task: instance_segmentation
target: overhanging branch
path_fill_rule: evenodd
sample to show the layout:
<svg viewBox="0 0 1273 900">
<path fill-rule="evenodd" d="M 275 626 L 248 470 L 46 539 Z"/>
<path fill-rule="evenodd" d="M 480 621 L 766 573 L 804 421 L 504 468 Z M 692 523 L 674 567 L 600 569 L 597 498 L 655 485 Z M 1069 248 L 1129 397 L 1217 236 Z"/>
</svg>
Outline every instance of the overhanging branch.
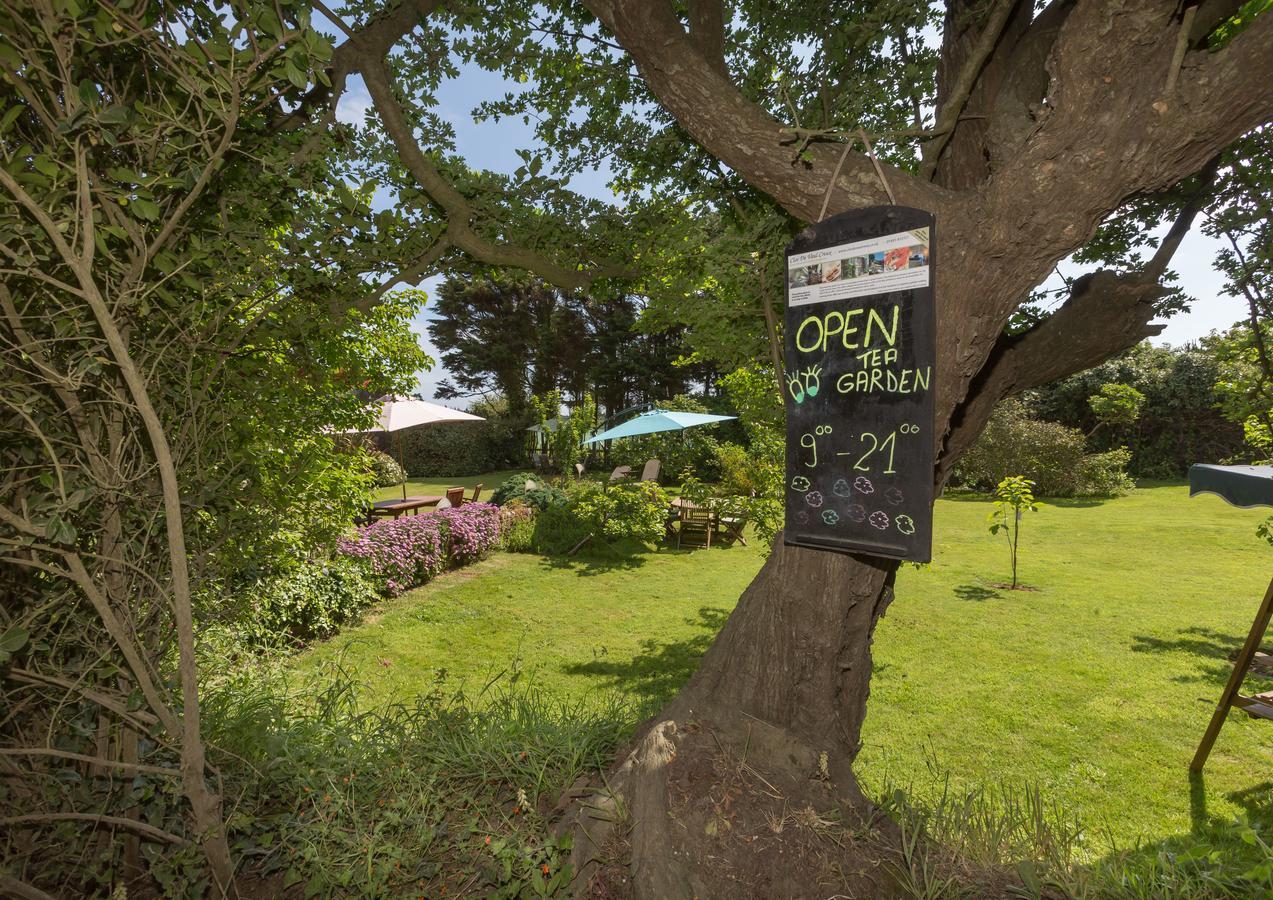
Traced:
<svg viewBox="0 0 1273 900">
<path fill-rule="evenodd" d="M 1075 279 L 1068 299 L 1056 313 L 1022 334 L 1001 336 L 952 421 L 939 465 L 938 484 L 942 483 L 953 464 L 980 432 L 1000 400 L 1092 367 L 1146 339 L 1159 334 L 1164 326 L 1150 324 L 1157 300 L 1167 292 L 1159 281 L 1200 211 L 1210 199 L 1220 160 L 1216 155 L 1201 172 L 1196 189 L 1178 213 L 1151 260 L 1143 271 L 1127 273 L 1100 270 Z"/>
<path fill-rule="evenodd" d="M 584 0 L 586 6 L 596 14 L 627 50 L 654 96 L 696 142 L 794 215 L 806 221 L 815 221 L 839 157 L 839 148 L 809 145 L 805 160 L 797 160 L 781 123 L 747 97 L 709 60 L 683 26 L 669 0 Z M 833 212 L 888 202 L 888 196 L 865 154 L 849 153 L 831 194 L 829 208 Z M 886 167 L 886 174 L 899 203 L 931 210 L 940 208 L 949 193 L 897 168 Z"/>
<path fill-rule="evenodd" d="M 397 99 L 386 60 L 394 45 L 441 5 L 441 0 L 404 0 L 356 30 L 345 29 L 351 37 L 334 50 L 329 72 L 332 88 L 317 87 L 296 112 L 284 119 L 283 127 L 296 127 L 320 102 L 327 105 L 327 115 L 330 119 L 350 74 L 361 74 L 379 117 L 404 166 L 446 219 L 446 235 L 358 305 L 364 307 L 373 305 L 395 284 L 425 276 L 431 266 L 450 248 L 459 249 L 480 263 L 527 270 L 566 290 L 583 289 L 599 278 L 632 276 L 633 272 L 625 266 L 615 265 L 568 268 L 520 245 L 490 240 L 476 232 L 476 212 L 469 200 L 447 180 L 419 145 L 401 104 Z"/>
</svg>

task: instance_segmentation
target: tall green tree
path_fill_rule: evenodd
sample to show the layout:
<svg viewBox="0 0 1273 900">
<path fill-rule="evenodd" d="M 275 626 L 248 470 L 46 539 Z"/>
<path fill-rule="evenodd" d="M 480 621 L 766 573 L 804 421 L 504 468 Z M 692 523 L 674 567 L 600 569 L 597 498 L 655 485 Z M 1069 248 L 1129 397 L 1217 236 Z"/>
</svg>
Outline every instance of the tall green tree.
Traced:
<svg viewBox="0 0 1273 900">
<path fill-rule="evenodd" d="M 438 390 L 441 397 L 460 397 L 497 392 L 508 399 L 510 416 L 525 414 L 530 396 L 565 386 L 564 381 L 578 381 L 574 374 L 581 366 L 586 350 L 586 326 L 577 297 L 537 280 L 514 274 L 493 273 L 474 278 L 462 276 L 442 282 L 428 327 L 433 340 L 442 352 L 441 360 L 455 380 L 442 382 Z"/>
<path fill-rule="evenodd" d="M 1225 276 L 1224 293 L 1244 301 L 1247 315 L 1229 334 L 1208 343 L 1218 356 L 1225 373 L 1219 383 L 1227 416 L 1243 425 L 1253 444 L 1267 453 L 1273 451 L 1273 174 L 1266 163 L 1273 153 L 1273 128 L 1263 127 L 1242 138 L 1228 154 L 1229 161 L 1219 182 L 1216 201 L 1203 230 L 1224 242 L 1214 266 Z"/>
<path fill-rule="evenodd" d="M 155 848 L 192 846 L 203 855 L 213 892 L 233 894 L 233 868 L 220 788 L 203 736 L 198 637 L 227 610 L 226 594 L 247 560 L 304 552 L 308 533 L 345 525 L 366 487 L 365 460 L 338 451 L 331 433 L 369 423 L 356 391 L 400 388 L 425 361 L 407 327 L 412 311 L 364 281 L 360 258 L 366 202 L 333 173 L 328 154 L 338 150 L 320 134 L 278 134 L 279 105 L 295 105 L 329 60 L 332 45 L 312 26 L 304 4 L 0 3 L 0 405 L 0 634 L 25 636 L 0 665 L 0 744 L 6 751 L 5 892 L 45 895 L 10 879 L 8 870 L 30 873 L 43 891 L 78 896 L 110 889 L 91 880 L 126 864 L 120 848 L 141 837 Z M 138 773 L 162 783 L 144 818 L 127 815 Z M 83 866 L 102 847 L 110 858 L 97 874 Z M 136 758 L 103 759 L 112 741 Z M 80 777 L 81 759 L 93 762 L 94 778 Z M 123 839 L 99 843 L 103 828 Z"/>
<path fill-rule="evenodd" d="M 442 283 L 428 328 L 435 343 L 442 351 L 442 361 L 455 378 L 441 383 L 438 394 L 445 397 L 499 394 L 509 399 L 509 415 L 525 416 L 530 398 L 560 390 L 570 403 L 591 395 L 610 416 L 634 404 L 670 399 L 711 377 L 711 367 L 689 361 L 685 325 L 650 328 L 642 321 L 644 300 L 623 291 L 565 291 L 536 278 L 517 273 L 493 272 L 475 277 L 466 275 L 451 278 Z"/>
<path fill-rule="evenodd" d="M 432 2 L 398 3 L 376 18 L 359 20 L 334 56 L 334 82 L 360 71 L 404 172 L 446 218 L 445 233 L 478 258 L 525 267 L 562 286 L 577 286 L 607 271 L 594 255 L 565 272 L 555 248 L 596 249 L 603 233 L 594 229 L 580 241 L 555 222 L 536 237 L 524 214 L 532 179 L 556 179 L 602 159 L 617 167 L 616 186 L 630 194 L 628 229 L 610 254 L 669 295 L 712 300 L 715 285 L 762 281 L 750 304 L 732 287 L 723 299 L 771 319 L 780 293 L 781 265 L 724 250 L 663 277 L 649 262 L 693 259 L 685 211 L 729 217 L 725 230 L 764 229 L 773 236 L 842 211 L 893 202 L 933 211 L 938 221 L 939 278 L 934 481 L 939 487 L 1001 399 L 1095 365 L 1155 332 L 1149 321 L 1170 299 L 1169 262 L 1214 188 L 1219 153 L 1273 116 L 1268 45 L 1273 24 L 1264 3 L 1070 0 L 950 0 L 942 7 L 885 0 L 837 5 L 686 0 L 558 0 L 533 7 L 505 2 L 445 9 Z M 638 896 L 674 897 L 728 891 L 723 870 L 760 878 L 752 850 L 694 815 L 709 808 L 711 761 L 723 746 L 747 747 L 748 759 L 783 780 L 787 802 L 869 815 L 852 770 L 865 712 L 874 624 L 892 600 L 896 562 L 870 557 L 821 553 L 778 545 L 688 685 L 641 733 L 637 753 L 609 784 L 631 812 L 632 875 Z M 470 180 L 426 152 L 439 58 L 471 60 L 529 86 L 485 106 L 480 113 L 533 116 L 547 152 L 532 155 L 501 210 L 503 230 L 474 231 L 497 218 L 468 199 Z M 1018 323 L 1017 315 L 1061 259 L 1081 250 L 1110 221 L 1131 226 L 1133 245 L 1163 220 L 1172 226 L 1146 260 L 1117 260 L 1066 287 L 1049 314 Z M 778 892 L 812 893 L 817 867 L 792 844 Z M 541 209 L 565 212 L 564 197 L 539 180 Z M 576 843 L 581 861 L 602 823 L 592 821 Z M 669 809 L 669 779 L 694 786 Z M 492 243 L 530 237 L 526 253 Z M 922 34 L 932 25 L 941 37 L 930 51 Z M 869 894 L 873 886 L 866 877 L 845 886 Z"/>
</svg>

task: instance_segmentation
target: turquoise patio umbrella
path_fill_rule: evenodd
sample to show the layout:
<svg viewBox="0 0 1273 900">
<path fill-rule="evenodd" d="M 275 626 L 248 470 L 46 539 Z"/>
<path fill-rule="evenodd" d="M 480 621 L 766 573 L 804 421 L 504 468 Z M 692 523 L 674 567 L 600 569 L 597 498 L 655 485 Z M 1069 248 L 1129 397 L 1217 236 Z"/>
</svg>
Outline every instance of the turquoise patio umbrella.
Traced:
<svg viewBox="0 0 1273 900">
<path fill-rule="evenodd" d="M 734 416 L 663 410 L 655 409 L 635 417 L 626 422 L 595 435 L 584 441 L 585 445 L 607 440 L 668 431 L 682 431 L 687 428 L 738 418 Z"/>
</svg>

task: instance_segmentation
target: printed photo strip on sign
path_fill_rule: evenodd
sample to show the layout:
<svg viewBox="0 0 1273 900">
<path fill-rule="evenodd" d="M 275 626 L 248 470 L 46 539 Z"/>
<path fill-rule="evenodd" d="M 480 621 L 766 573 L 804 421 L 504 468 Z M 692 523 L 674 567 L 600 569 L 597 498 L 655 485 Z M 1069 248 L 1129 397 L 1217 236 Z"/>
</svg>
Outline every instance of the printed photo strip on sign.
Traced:
<svg viewBox="0 0 1273 900">
<path fill-rule="evenodd" d="M 930 559 L 934 468 L 933 371 L 935 356 L 934 278 L 934 219 L 922 210 L 891 206 L 852 211 L 809 227 L 787 248 L 785 334 L 787 430 L 786 543 L 920 561 Z"/>
</svg>

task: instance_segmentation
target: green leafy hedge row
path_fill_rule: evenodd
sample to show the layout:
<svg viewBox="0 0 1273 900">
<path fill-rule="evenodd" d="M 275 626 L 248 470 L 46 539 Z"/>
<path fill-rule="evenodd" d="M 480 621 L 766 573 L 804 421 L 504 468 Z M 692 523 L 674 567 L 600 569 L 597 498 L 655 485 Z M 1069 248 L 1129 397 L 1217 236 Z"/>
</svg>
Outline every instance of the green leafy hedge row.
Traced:
<svg viewBox="0 0 1273 900">
<path fill-rule="evenodd" d="M 1034 482 L 1036 495 L 1047 497 L 1114 496 L 1126 493 L 1134 488 L 1134 483 L 1125 470 L 1131 454 L 1125 449 L 1119 448 L 1096 454 L 1088 454 L 1086 438 L 1081 431 L 1056 423 L 1035 418 L 1024 404 L 1010 399 L 998 407 L 983 433 L 957 463 L 954 475 L 955 482 L 974 490 L 991 491 L 1006 477 L 1019 474 Z"/>
</svg>

